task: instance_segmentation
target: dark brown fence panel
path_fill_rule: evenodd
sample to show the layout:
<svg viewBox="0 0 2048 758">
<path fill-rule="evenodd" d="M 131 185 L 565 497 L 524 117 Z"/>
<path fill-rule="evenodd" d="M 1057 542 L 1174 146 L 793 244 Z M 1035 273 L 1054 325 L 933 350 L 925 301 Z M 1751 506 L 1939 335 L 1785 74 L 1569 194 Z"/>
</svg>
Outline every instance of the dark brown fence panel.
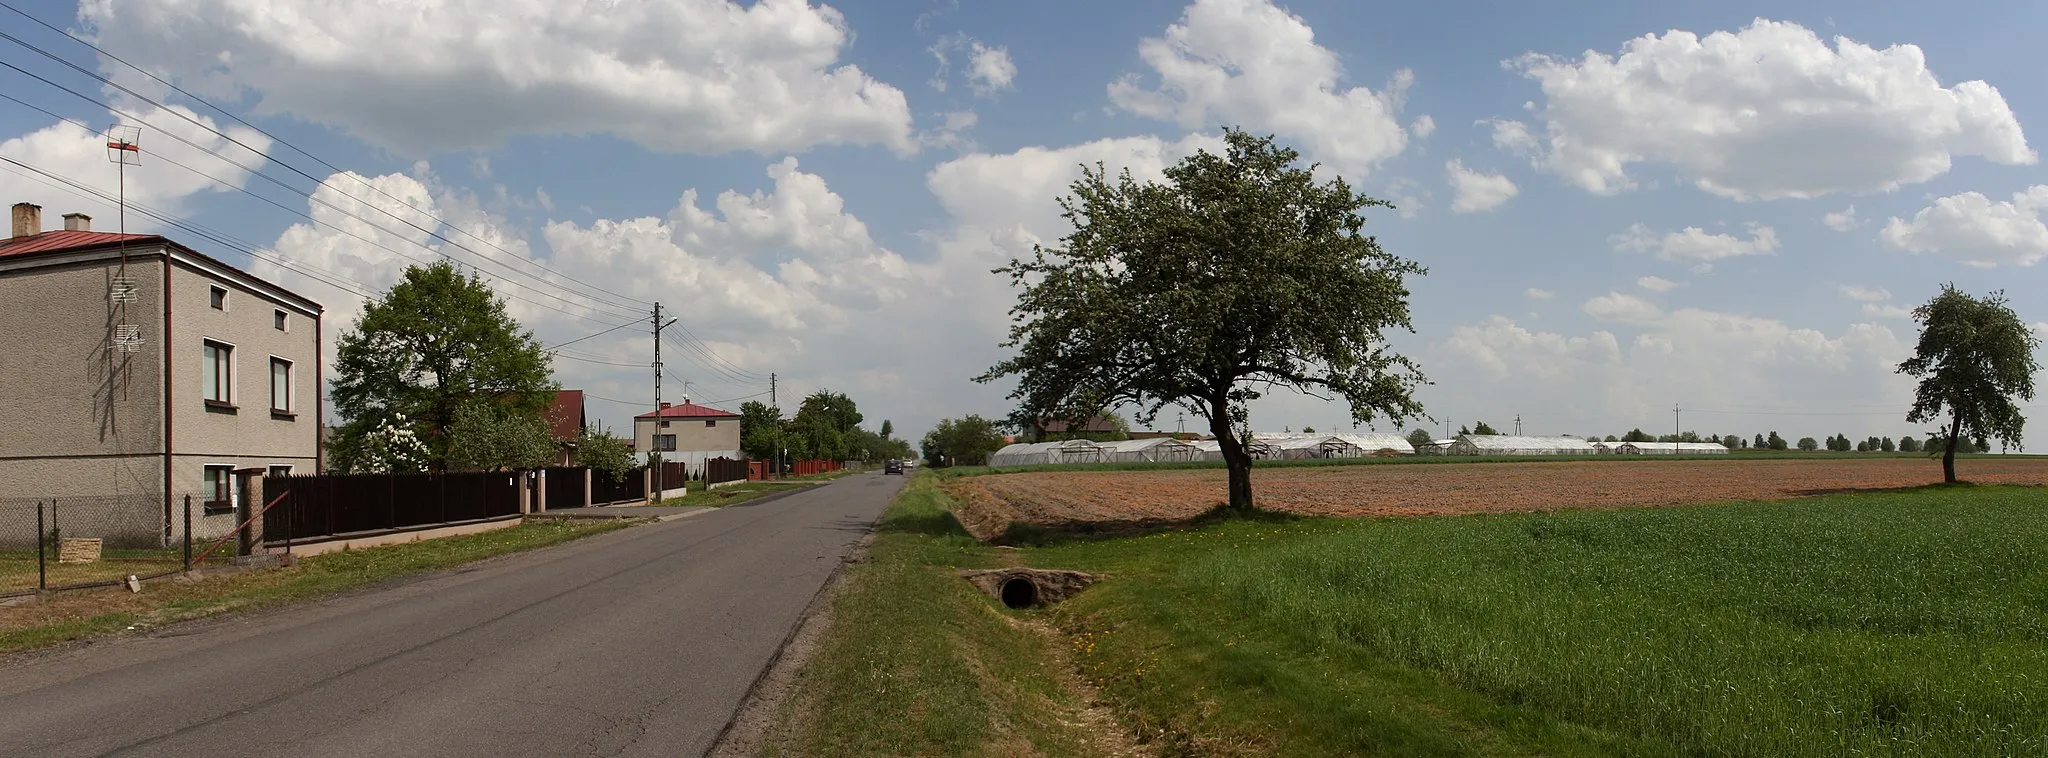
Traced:
<svg viewBox="0 0 2048 758">
<path fill-rule="evenodd" d="M 274 542 L 403 528 L 519 514 L 519 473 L 466 472 L 442 474 L 307 475 L 264 478 L 263 503 L 278 503 L 263 515 L 264 540 Z"/>
<path fill-rule="evenodd" d="M 721 457 L 708 460 L 702 468 L 703 478 L 707 483 L 712 484 L 741 480 L 749 478 L 749 461 Z"/>
<path fill-rule="evenodd" d="M 551 510 L 583 507 L 585 494 L 585 475 L 588 469 L 580 467 L 550 467 L 545 470 L 545 481 L 544 485 L 547 508 Z M 603 473 L 591 473 L 595 477 L 602 477 Z"/>
<path fill-rule="evenodd" d="M 619 480 L 615 481 L 603 472 L 593 472 L 592 481 L 592 505 L 642 500 L 646 499 L 646 470 L 642 468 L 635 468 L 624 473 Z"/>
</svg>

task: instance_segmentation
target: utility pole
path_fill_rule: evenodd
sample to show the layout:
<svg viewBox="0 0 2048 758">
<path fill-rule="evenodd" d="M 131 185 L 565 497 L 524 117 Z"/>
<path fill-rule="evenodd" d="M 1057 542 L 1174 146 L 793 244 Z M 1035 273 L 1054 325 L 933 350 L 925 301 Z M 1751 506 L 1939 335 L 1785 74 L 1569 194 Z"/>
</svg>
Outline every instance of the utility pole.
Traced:
<svg viewBox="0 0 2048 758">
<path fill-rule="evenodd" d="M 663 322 L 661 303 L 655 302 L 651 319 L 653 342 L 654 397 L 656 409 L 656 424 L 650 435 L 649 447 L 650 459 L 658 453 L 658 445 L 662 405 L 661 396 L 663 365 L 661 358 L 661 343 L 660 336 L 663 328 L 675 322 L 676 318 L 671 317 L 667 322 Z M 661 466 L 656 466 L 652 476 L 655 487 L 654 495 L 658 498 L 664 487 Z"/>
<path fill-rule="evenodd" d="M 1519 437 L 1522 433 L 1522 422 L 1519 413 L 1515 418 L 1515 434 Z"/>
<path fill-rule="evenodd" d="M 1679 418 L 1680 408 L 1675 402 L 1674 407 L 1674 455 L 1678 454 L 1679 450 L 1679 439 L 1681 435 Z"/>
</svg>

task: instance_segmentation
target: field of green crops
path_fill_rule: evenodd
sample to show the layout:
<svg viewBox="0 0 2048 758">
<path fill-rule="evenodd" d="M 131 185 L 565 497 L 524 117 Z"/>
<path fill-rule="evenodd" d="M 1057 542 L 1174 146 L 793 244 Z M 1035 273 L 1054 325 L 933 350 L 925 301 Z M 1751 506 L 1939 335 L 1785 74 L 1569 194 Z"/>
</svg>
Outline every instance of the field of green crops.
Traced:
<svg viewBox="0 0 2048 758">
<path fill-rule="evenodd" d="M 1079 664 L 1136 729 L 1175 752 L 1302 755 L 1385 754 L 2048 755 L 2048 489 L 1963 487 L 1703 507 L 1405 519 L 1228 522 L 1198 530 L 1028 550 L 1031 565 L 1101 571 L 1113 578 L 1045 614 L 1072 638 Z"/>
</svg>

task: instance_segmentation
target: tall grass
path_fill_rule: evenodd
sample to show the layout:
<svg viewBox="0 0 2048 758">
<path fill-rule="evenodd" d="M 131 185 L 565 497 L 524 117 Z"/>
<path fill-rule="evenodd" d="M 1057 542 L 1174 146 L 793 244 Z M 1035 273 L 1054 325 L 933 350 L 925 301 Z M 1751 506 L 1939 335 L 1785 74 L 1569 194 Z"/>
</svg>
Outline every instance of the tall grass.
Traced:
<svg viewBox="0 0 2048 758">
<path fill-rule="evenodd" d="M 1033 560 L 1118 564 L 1155 589 L 1118 595 L 1176 597 L 1186 610 L 1163 605 L 1127 611 L 1156 628 L 1172 628 L 1175 616 L 1202 612 L 1277 639 L 1259 664 L 1272 679 L 1287 674 L 1337 679 L 1392 663 L 1493 702 L 1680 753 L 1727 755 L 2037 755 L 2048 753 L 2048 491 L 1985 487 L 1690 508 L 1284 524 L 1240 524 L 1140 541 L 1078 545 L 1045 552 Z M 1184 632 L 1163 644 L 1199 645 Z"/>
</svg>

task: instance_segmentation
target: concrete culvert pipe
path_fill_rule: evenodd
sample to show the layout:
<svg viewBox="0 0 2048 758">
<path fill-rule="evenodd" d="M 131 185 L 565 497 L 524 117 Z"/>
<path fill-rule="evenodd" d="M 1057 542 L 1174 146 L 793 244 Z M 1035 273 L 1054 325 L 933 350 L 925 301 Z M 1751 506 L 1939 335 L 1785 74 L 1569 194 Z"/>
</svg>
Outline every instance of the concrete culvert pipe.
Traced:
<svg viewBox="0 0 2048 758">
<path fill-rule="evenodd" d="M 1007 608 L 1020 609 L 1036 606 L 1039 602 L 1039 593 L 1035 584 L 1026 577 L 1019 576 L 1009 578 L 1000 585 L 1000 599 Z"/>
<path fill-rule="evenodd" d="M 961 570 L 958 575 L 1011 610 L 1043 606 L 1060 602 L 1081 591 L 1101 577 L 1076 571 L 1014 567 L 1012 568 Z"/>
</svg>

